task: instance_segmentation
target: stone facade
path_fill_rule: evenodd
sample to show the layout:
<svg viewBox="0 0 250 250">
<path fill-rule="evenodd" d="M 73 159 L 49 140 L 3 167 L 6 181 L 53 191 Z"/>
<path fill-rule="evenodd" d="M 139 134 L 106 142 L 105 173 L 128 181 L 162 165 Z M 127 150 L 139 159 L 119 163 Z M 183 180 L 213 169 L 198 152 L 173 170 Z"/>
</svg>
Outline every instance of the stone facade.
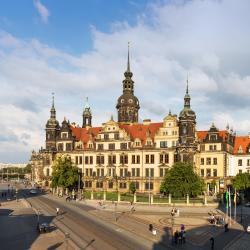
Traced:
<svg viewBox="0 0 250 250">
<path fill-rule="evenodd" d="M 134 95 L 134 84 L 128 55 L 128 62 L 123 83 L 123 93 L 117 100 L 118 122 L 112 118 L 100 127 L 92 127 L 92 113 L 87 101 L 82 116 L 83 120 L 82 127 L 77 126 L 65 119 L 60 126 L 56 118 L 56 113 L 53 96 L 49 119 L 46 124 L 46 138 L 45 149 L 32 153 L 31 159 L 33 180 L 39 183 L 48 185 L 51 178 L 53 161 L 57 156 L 66 155 L 81 169 L 85 189 L 94 190 L 118 190 L 122 192 L 128 191 L 130 182 L 135 182 L 138 192 L 149 192 L 158 193 L 162 181 L 167 170 L 172 167 L 175 162 L 180 161 L 192 163 L 196 172 L 202 176 L 208 184 L 215 180 L 218 189 L 220 184 L 241 171 L 250 171 L 250 136 L 237 137 L 235 133 L 228 129 L 220 131 L 213 124 L 208 131 L 196 131 L 196 114 L 191 108 L 191 99 L 188 88 L 188 81 L 184 101 L 184 105 L 178 117 L 170 112 L 161 122 L 155 123 L 145 119 L 142 123 L 138 123 L 139 100 Z"/>
</svg>

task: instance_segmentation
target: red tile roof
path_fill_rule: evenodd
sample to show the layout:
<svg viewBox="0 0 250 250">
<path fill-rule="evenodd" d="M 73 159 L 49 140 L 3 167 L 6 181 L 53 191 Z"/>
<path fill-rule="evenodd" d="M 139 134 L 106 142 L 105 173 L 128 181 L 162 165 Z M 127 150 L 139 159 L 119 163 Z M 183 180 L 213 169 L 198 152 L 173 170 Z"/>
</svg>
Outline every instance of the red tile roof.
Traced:
<svg viewBox="0 0 250 250">
<path fill-rule="evenodd" d="M 149 132 L 149 134 L 152 140 L 153 140 L 156 133 L 163 124 L 164 123 L 151 123 L 147 125 L 141 124 L 133 124 L 129 125 L 121 124 L 119 126 L 120 128 L 125 130 L 131 137 L 132 140 L 136 139 L 134 138 L 138 138 L 143 142 L 141 143 L 145 143 L 147 136 L 147 132 Z"/>
<path fill-rule="evenodd" d="M 234 149 L 233 153 L 236 154 L 238 154 L 238 151 L 241 145 L 242 151 L 242 153 L 247 153 L 247 148 L 250 143 L 250 138 L 247 136 L 237 136 L 235 139 Z"/>
<path fill-rule="evenodd" d="M 200 141 L 204 140 L 206 137 L 209 131 L 197 131 L 197 136 Z M 223 131 L 219 131 L 219 136 L 223 138 L 223 140 L 225 140 L 227 136 L 228 132 L 225 130 L 221 130 Z"/>
</svg>

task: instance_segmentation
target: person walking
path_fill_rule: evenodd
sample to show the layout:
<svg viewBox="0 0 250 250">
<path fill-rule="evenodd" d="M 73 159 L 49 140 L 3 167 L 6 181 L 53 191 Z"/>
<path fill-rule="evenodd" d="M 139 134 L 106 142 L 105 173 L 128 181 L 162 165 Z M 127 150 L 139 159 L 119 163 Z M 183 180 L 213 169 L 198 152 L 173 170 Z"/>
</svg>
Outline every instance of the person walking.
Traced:
<svg viewBox="0 0 250 250">
<path fill-rule="evenodd" d="M 211 245 L 211 249 L 214 249 L 214 237 L 211 237 L 210 239 Z"/>
<path fill-rule="evenodd" d="M 59 208 L 57 206 L 56 211 L 56 216 L 60 215 L 59 214 Z"/>
<path fill-rule="evenodd" d="M 184 229 L 182 237 L 183 239 L 183 244 L 185 244 L 186 240 L 186 231 Z"/>
</svg>

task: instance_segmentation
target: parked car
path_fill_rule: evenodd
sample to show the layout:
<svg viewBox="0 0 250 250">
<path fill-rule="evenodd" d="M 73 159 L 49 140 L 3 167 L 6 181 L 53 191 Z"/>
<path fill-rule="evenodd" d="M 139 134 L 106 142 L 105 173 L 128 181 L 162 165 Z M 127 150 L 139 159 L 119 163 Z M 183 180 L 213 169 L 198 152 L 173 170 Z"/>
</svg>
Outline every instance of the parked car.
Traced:
<svg viewBox="0 0 250 250">
<path fill-rule="evenodd" d="M 37 190 L 33 189 L 31 189 L 30 192 L 30 194 L 37 194 Z"/>
<path fill-rule="evenodd" d="M 247 202 L 245 205 L 245 207 L 250 207 L 250 202 Z"/>
<path fill-rule="evenodd" d="M 38 229 L 40 233 L 45 233 L 49 231 L 50 225 L 46 222 L 42 222 L 44 223 L 39 223 L 38 225 Z"/>
<path fill-rule="evenodd" d="M 249 234 L 250 232 L 250 225 L 248 225 L 246 230 Z"/>
</svg>

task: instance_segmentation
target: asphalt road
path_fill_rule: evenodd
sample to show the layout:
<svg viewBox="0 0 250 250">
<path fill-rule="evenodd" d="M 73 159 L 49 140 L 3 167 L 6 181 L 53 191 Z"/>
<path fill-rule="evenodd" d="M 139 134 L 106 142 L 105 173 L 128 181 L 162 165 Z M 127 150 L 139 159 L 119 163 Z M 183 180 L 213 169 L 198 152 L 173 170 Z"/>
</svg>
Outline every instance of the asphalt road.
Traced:
<svg viewBox="0 0 250 250">
<path fill-rule="evenodd" d="M 55 216 L 57 207 L 60 207 L 60 213 L 54 220 L 55 225 L 65 232 L 69 232 L 71 240 L 81 249 L 130 249 L 152 249 L 153 242 L 144 238 L 141 238 L 137 235 L 123 229 L 116 225 L 106 222 L 95 217 L 87 211 L 93 210 L 93 208 L 85 205 L 80 205 L 65 202 L 63 199 L 59 201 L 51 196 L 37 194 L 39 195 L 29 196 L 27 199 L 36 210 L 45 215 Z M 29 194 L 27 190 L 25 194 Z"/>
</svg>

